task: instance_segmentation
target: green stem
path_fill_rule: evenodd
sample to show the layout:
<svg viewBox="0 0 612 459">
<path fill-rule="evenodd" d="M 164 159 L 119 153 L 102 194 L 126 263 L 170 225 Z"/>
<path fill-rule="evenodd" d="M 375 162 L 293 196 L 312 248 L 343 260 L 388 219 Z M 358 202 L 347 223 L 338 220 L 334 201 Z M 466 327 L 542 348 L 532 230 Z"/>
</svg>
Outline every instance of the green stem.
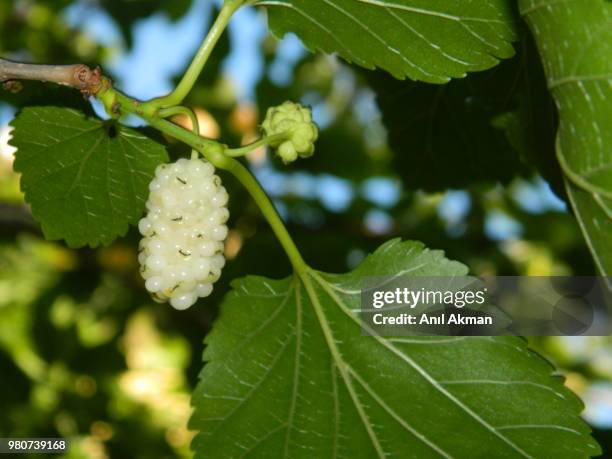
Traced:
<svg viewBox="0 0 612 459">
<path fill-rule="evenodd" d="M 219 14 L 209 32 L 180 82 L 171 94 L 147 102 L 143 105 L 157 109 L 177 105 L 182 102 L 193 87 L 200 74 L 217 43 L 227 26 L 232 16 L 245 2 L 245 0 L 225 0 Z"/>
<path fill-rule="evenodd" d="M 244 156 L 249 153 L 258 148 L 265 146 L 277 144 L 283 141 L 288 139 L 289 134 L 285 133 L 281 133 L 279 134 L 275 134 L 258 140 L 252 143 L 239 148 L 227 149 L 225 152 L 226 155 L 232 157 L 237 157 Z"/>
<path fill-rule="evenodd" d="M 164 108 L 158 111 L 158 116 L 162 118 L 169 118 L 176 115 L 182 115 L 186 116 L 191 120 L 192 126 L 192 130 L 195 134 L 200 135 L 200 129 L 199 122 L 197 116 L 193 110 L 187 107 L 183 106 L 176 106 L 172 107 Z M 197 158 L 199 154 L 197 150 L 192 149 L 192 157 Z"/>
<path fill-rule="evenodd" d="M 229 162 L 226 170 L 233 174 L 249 192 L 270 225 L 286 253 L 296 273 L 300 275 L 304 274 L 308 268 L 299 251 L 279 215 L 276 209 L 258 182 L 243 164 L 234 159 L 228 158 Z"/>
<path fill-rule="evenodd" d="M 158 115 L 162 118 L 168 118 L 177 115 L 185 115 L 191 120 L 192 124 L 192 131 L 199 135 L 200 133 L 199 121 L 194 111 L 187 107 L 181 106 L 175 106 L 173 107 L 166 108 L 159 110 Z"/>
</svg>

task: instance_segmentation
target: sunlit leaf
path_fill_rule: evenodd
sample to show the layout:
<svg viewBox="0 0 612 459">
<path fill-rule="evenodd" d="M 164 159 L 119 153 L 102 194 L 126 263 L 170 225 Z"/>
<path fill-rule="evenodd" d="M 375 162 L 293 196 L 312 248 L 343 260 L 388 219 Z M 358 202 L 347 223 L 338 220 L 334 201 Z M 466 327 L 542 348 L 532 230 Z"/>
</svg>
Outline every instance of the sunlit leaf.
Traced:
<svg viewBox="0 0 612 459">
<path fill-rule="evenodd" d="M 51 107 L 25 108 L 13 122 L 14 131 L 11 143 L 18 149 L 14 165 L 15 170 L 21 173 L 21 187 L 36 219 L 40 221 L 46 238 L 51 240 L 64 239 L 72 247 L 106 245 L 127 232 L 128 224 L 136 224 L 143 211 L 149 184 L 156 166 L 160 163 L 168 160 L 164 147 L 133 130 L 112 122 L 105 122 L 87 118 L 78 111 Z"/>
<path fill-rule="evenodd" d="M 578 219 L 599 270 L 608 275 L 612 270 L 612 175 L 612 104 L 612 59 L 612 2 L 597 0 L 566 2 L 522 0 L 520 4 L 522 12 L 530 26 L 539 48 L 547 75 L 548 86 L 555 98 L 559 112 L 560 122 L 557 140 L 557 154 L 567 181 L 567 188 Z"/>
<path fill-rule="evenodd" d="M 304 274 L 278 281 L 255 277 L 237 280 L 221 309 L 221 316 L 206 341 L 205 366 L 193 400 L 195 410 L 190 426 L 200 432 L 192 444 L 197 457 L 336 458 L 411 457 L 475 457 L 544 457 L 567 458 L 594 456 L 600 449 L 589 436 L 589 428 L 578 416 L 582 403 L 563 385 L 563 379 L 551 376 L 551 366 L 527 348 L 523 339 L 507 337 L 442 337 L 388 338 L 362 335 L 358 316 L 362 278 L 403 273 L 418 276 L 466 274 L 465 266 L 445 259 L 442 253 L 425 249 L 420 243 L 393 241 L 387 242 L 350 274 L 334 275 L 308 270 Z"/>
<path fill-rule="evenodd" d="M 289 32 L 297 34 L 309 49 L 338 54 L 348 61 L 370 69 L 378 67 L 401 79 L 405 78 L 436 83 L 443 83 L 454 77 L 464 77 L 466 72 L 487 69 L 497 64 L 499 59 L 511 57 L 514 53 L 511 43 L 515 38 L 511 1 L 497 0 L 485 2 L 459 2 L 447 0 L 433 2 L 418 0 L 259 0 L 254 4 L 264 6 L 268 11 L 270 28 L 278 38 Z"/>
</svg>

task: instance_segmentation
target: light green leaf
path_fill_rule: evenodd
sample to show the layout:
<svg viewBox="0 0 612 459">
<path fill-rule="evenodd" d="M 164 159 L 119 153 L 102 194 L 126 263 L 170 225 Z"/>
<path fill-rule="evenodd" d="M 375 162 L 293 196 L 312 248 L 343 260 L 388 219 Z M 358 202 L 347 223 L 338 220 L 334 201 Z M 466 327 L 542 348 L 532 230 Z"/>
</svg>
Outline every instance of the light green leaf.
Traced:
<svg viewBox="0 0 612 459">
<path fill-rule="evenodd" d="M 612 103 L 612 2 L 602 0 L 574 0 L 564 1 L 520 0 L 521 12 L 529 24 L 537 43 L 545 69 L 549 87 L 556 101 L 560 117 L 560 123 L 557 140 L 557 154 L 566 177 L 568 193 L 580 224 L 599 269 L 604 275 L 612 272 Z"/>
<path fill-rule="evenodd" d="M 89 245 L 93 247 L 111 242 L 118 236 L 126 234 L 129 224 L 136 224 L 143 212 L 149 184 L 157 164 L 169 160 L 164 147 L 133 130 L 115 123 L 86 118 L 83 114 L 75 110 L 50 107 L 25 108 L 12 123 L 14 130 L 11 144 L 18 148 L 14 165 L 15 170 L 21 173 L 21 187 L 36 219 L 40 221 L 45 237 L 50 240 L 65 239 L 69 246 L 78 247 Z"/>
<path fill-rule="evenodd" d="M 515 38 L 512 7 L 507 0 L 469 1 L 442 0 L 434 2 L 427 0 L 258 0 L 255 4 L 267 7 L 270 29 L 279 38 L 289 32 L 295 33 L 309 49 L 338 54 L 348 61 L 370 69 L 378 67 L 387 71 L 399 79 L 409 78 L 432 83 L 443 83 L 454 77 L 464 77 L 468 71 L 482 70 L 495 66 L 499 59 L 511 57 L 514 53 L 511 43 Z"/>
<path fill-rule="evenodd" d="M 193 400 L 195 410 L 190 426 L 200 432 L 192 444 L 198 458 L 368 458 L 381 457 L 416 458 L 442 457 L 567 458 L 587 457 L 599 453 L 599 446 L 590 438 L 588 426 L 578 417 L 582 404 L 563 384 L 563 378 L 551 377 L 551 366 L 527 348 L 523 340 L 511 337 L 439 337 L 385 338 L 362 335 L 358 318 L 362 277 L 407 274 L 418 276 L 444 276 L 465 275 L 465 266 L 446 260 L 441 252 L 426 250 L 421 243 L 393 241 L 387 242 L 350 274 L 335 275 L 312 271 L 280 281 L 251 277 L 235 282 L 211 334 L 206 338 L 205 366 Z"/>
<path fill-rule="evenodd" d="M 601 273 L 609 276 L 612 272 L 612 201 L 606 199 L 595 193 L 590 193 L 576 186 L 571 183 L 567 182 L 566 187 L 575 214 L 588 246 L 592 254 L 597 267 Z"/>
</svg>

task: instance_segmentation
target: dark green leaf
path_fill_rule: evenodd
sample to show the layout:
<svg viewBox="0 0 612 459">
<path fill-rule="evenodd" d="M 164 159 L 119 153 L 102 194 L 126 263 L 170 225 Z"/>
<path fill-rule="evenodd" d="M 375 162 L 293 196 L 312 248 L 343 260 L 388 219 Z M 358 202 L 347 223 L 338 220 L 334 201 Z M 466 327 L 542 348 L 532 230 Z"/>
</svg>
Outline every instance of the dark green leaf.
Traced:
<svg viewBox="0 0 612 459">
<path fill-rule="evenodd" d="M 301 275 L 278 281 L 252 277 L 236 281 L 221 310 L 221 316 L 206 341 L 205 366 L 194 395 L 195 412 L 190 426 L 200 432 L 194 441 L 195 457 L 348 458 L 399 457 L 403 458 L 464 457 L 533 457 L 575 458 L 596 455 L 600 449 L 590 437 L 588 426 L 578 417 L 582 404 L 563 384 L 563 379 L 551 376 L 552 367 L 528 348 L 522 339 L 509 337 L 438 337 L 386 338 L 362 335 L 358 315 L 361 283 L 364 276 L 410 275 L 465 275 L 465 266 L 445 259 L 442 253 L 425 249 L 420 243 L 393 241 L 386 243 L 350 274 L 334 275 L 309 270 Z"/>
<path fill-rule="evenodd" d="M 530 26 L 539 48 L 546 72 L 549 87 L 555 99 L 559 110 L 560 122 L 557 140 L 557 154 L 567 181 L 567 187 L 578 219 L 599 269 L 604 274 L 612 273 L 612 164 L 612 104 L 612 59 L 612 3 L 599 0 L 565 2 L 522 0 L 520 4 L 522 12 Z"/>
<path fill-rule="evenodd" d="M 434 3 L 419 0 L 259 0 L 254 4 L 264 6 L 268 9 L 270 29 L 278 38 L 289 32 L 295 32 L 309 49 L 338 54 L 348 61 L 370 69 L 378 67 L 401 79 L 408 78 L 435 83 L 443 83 L 453 78 L 466 76 L 466 72 L 486 69 L 495 66 L 499 59 L 511 57 L 514 53 L 511 43 L 515 38 L 512 4 L 504 0 L 494 0 L 486 2 L 458 2 L 450 0 L 438 1 Z"/>
<path fill-rule="evenodd" d="M 368 72 L 365 77 L 377 94 L 377 101 L 383 116 L 383 121 L 389 132 L 389 143 L 395 154 L 394 161 L 395 169 L 404 178 L 407 188 L 435 191 L 468 186 L 479 182 L 492 183 L 499 181 L 504 183 L 527 170 L 517 151 L 509 142 L 503 129 L 494 126 L 494 118 L 516 108 L 516 89 L 522 78 L 523 66 L 521 55 L 512 60 L 504 62 L 493 70 L 469 75 L 466 79 L 452 81 L 444 86 L 406 81 L 398 81 L 380 72 Z"/>
<path fill-rule="evenodd" d="M 560 198 L 566 198 L 565 188 L 562 174 L 556 157 L 555 142 L 558 123 L 558 118 L 554 101 L 547 89 L 547 82 L 537 48 L 526 25 L 523 24 L 519 54 L 520 70 L 517 74 L 517 80 L 511 83 L 514 94 L 514 106 L 512 110 L 492 120 L 494 126 L 505 130 L 508 140 L 524 161 L 537 169 L 538 173 L 545 178 Z"/>
<path fill-rule="evenodd" d="M 157 165 L 168 160 L 164 147 L 133 130 L 112 122 L 104 123 L 98 120 L 86 118 L 83 114 L 75 110 L 50 107 L 25 108 L 12 123 L 14 130 L 12 144 L 18 149 L 14 166 L 16 171 L 21 173 L 21 187 L 36 219 L 40 221 L 46 238 L 51 240 L 64 239 L 72 248 L 88 245 L 93 247 L 112 242 L 117 236 L 126 234 L 129 223 L 135 224 L 142 215 L 150 181 Z"/>
</svg>

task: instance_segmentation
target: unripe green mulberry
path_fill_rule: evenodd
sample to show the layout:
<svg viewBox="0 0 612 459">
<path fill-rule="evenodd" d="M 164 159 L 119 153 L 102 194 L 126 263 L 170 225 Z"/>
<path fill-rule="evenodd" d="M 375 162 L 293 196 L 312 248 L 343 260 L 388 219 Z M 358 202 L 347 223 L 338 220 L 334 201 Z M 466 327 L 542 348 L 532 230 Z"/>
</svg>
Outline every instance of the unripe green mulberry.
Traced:
<svg viewBox="0 0 612 459">
<path fill-rule="evenodd" d="M 262 127 L 267 137 L 280 134 L 287 134 L 286 138 L 271 143 L 271 146 L 277 149 L 277 153 L 286 164 L 294 161 L 299 157 L 305 158 L 313 155 L 315 148 L 314 144 L 318 137 L 318 130 L 316 125 L 313 121 L 310 109 L 299 104 L 288 101 L 279 106 L 269 108 Z"/>
</svg>

